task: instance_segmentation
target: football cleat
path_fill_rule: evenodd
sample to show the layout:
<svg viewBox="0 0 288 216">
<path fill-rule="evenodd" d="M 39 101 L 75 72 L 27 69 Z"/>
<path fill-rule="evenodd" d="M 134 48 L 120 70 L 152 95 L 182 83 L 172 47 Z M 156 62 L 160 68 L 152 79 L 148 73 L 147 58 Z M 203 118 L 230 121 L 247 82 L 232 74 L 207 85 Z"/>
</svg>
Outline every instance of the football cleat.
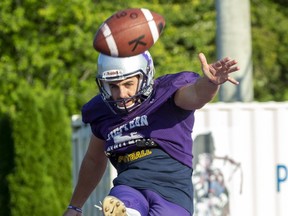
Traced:
<svg viewBox="0 0 288 216">
<path fill-rule="evenodd" d="M 120 200 L 117 198 L 113 196 L 106 196 L 104 200 L 103 199 L 103 204 L 102 209 L 104 216 L 128 216 L 126 212 L 126 208 L 124 203 Z"/>
</svg>

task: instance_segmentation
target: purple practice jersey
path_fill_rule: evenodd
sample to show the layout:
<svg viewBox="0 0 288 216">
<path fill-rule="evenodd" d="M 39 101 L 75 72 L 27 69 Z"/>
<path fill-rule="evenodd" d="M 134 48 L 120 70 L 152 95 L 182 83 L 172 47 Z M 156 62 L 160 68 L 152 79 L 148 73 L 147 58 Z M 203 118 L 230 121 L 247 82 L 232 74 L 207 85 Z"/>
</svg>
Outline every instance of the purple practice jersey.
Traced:
<svg viewBox="0 0 288 216">
<path fill-rule="evenodd" d="M 90 123 L 93 134 L 100 139 L 106 140 L 105 149 L 107 154 L 122 154 L 129 152 L 135 148 L 135 142 L 132 140 L 143 139 L 151 139 L 157 143 L 165 152 L 175 159 L 191 168 L 192 168 L 192 130 L 194 122 L 194 111 L 183 110 L 175 105 L 173 97 L 175 92 L 180 88 L 190 83 L 194 83 L 199 77 L 198 73 L 190 72 L 179 72 L 181 73 L 165 75 L 155 80 L 154 86 L 154 90 L 151 96 L 136 109 L 128 113 L 116 115 L 106 106 L 100 95 L 96 96 L 83 106 L 82 113 L 83 123 Z"/>
</svg>

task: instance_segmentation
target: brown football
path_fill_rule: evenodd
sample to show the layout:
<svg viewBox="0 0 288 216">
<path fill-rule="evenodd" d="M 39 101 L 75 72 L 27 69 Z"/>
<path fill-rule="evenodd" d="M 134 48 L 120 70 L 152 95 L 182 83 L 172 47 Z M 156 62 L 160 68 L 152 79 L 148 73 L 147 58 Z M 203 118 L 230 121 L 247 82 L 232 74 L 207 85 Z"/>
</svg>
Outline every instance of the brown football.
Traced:
<svg viewBox="0 0 288 216">
<path fill-rule="evenodd" d="M 157 41 L 163 30 L 165 25 L 165 19 L 160 15 L 147 9 L 141 8 L 130 8 L 118 12 L 114 14 L 105 21 L 103 23 L 98 30 L 95 35 L 93 43 L 94 48 L 99 52 L 108 55 L 118 57 L 126 57 L 136 55 L 141 53 L 149 49 Z"/>
</svg>

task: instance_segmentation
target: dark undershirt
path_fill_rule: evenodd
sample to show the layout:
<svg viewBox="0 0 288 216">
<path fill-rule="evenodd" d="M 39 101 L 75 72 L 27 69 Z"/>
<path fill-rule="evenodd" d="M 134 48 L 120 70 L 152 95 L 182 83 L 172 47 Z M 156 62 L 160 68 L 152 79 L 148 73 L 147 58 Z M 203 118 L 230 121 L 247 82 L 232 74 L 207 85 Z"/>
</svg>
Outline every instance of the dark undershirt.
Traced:
<svg viewBox="0 0 288 216">
<path fill-rule="evenodd" d="M 184 208 L 190 212 L 193 212 L 193 198 L 192 173 L 192 169 L 176 160 L 172 158 L 165 152 L 159 148 L 153 148 L 149 149 L 143 149 L 124 155 L 119 156 L 115 158 L 110 158 L 112 163 L 118 171 L 118 175 L 113 182 L 115 186 L 120 185 L 126 185 L 140 190 L 145 189 L 153 191 L 161 195 L 163 198 Z"/>
</svg>

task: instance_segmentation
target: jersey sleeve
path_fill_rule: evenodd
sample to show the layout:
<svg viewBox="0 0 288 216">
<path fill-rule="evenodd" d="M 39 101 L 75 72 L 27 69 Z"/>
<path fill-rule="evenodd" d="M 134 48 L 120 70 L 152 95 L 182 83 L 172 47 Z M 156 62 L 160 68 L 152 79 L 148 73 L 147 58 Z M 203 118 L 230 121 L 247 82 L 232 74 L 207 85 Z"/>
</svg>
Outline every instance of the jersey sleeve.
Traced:
<svg viewBox="0 0 288 216">
<path fill-rule="evenodd" d="M 154 97 L 159 105 L 154 107 L 156 109 L 164 103 L 171 97 L 173 97 L 173 96 L 177 90 L 186 85 L 195 83 L 196 81 L 200 76 L 200 75 L 194 72 L 193 72 L 183 71 L 185 72 L 181 72 L 174 74 L 168 74 L 161 77 L 155 80 L 155 84 L 154 89 L 155 87 L 155 93 Z"/>
<path fill-rule="evenodd" d="M 101 119 L 106 118 L 104 117 L 111 113 L 108 113 L 110 110 L 106 108 L 106 106 L 102 99 L 100 95 L 97 95 L 88 102 L 83 106 L 81 111 L 82 115 L 82 121 L 86 124 L 90 124 L 91 129 L 93 134 L 97 137 L 101 139 L 105 139 L 104 138 L 101 133 L 100 126 Z"/>
</svg>

